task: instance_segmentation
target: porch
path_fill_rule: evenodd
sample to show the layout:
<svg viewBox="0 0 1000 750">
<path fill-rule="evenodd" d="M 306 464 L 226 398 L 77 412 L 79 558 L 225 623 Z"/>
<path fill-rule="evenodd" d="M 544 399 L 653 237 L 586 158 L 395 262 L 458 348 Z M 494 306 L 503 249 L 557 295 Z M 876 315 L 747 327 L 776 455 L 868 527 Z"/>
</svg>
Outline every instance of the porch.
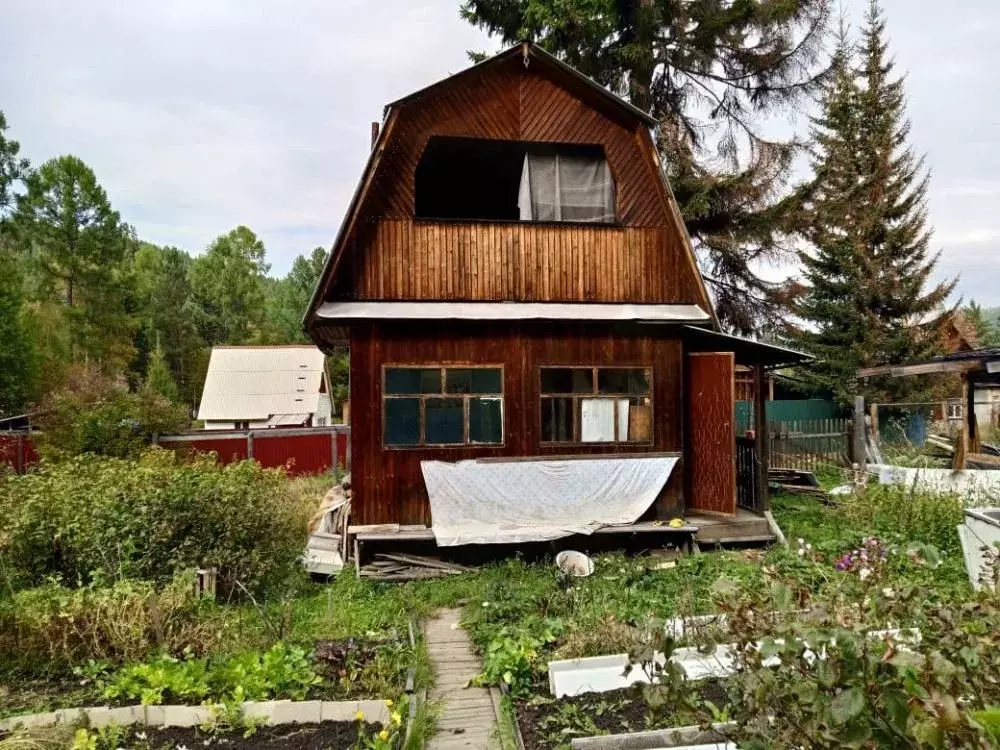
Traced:
<svg viewBox="0 0 1000 750">
<path fill-rule="evenodd" d="M 442 547 L 437 545 L 433 529 L 427 526 L 390 524 L 349 526 L 347 532 L 349 543 L 349 560 L 354 560 L 359 577 L 364 575 L 364 569 L 379 553 L 386 552 L 406 554 L 410 552 L 465 563 L 479 563 L 488 559 L 505 557 L 516 553 L 527 556 L 548 556 L 565 549 L 628 549 L 635 551 L 674 549 L 681 554 L 692 554 L 704 549 L 748 545 L 759 546 L 773 543 L 776 538 L 766 517 L 740 507 L 734 515 L 729 516 L 692 512 L 683 517 L 684 524 L 678 528 L 659 521 L 642 521 L 625 525 L 601 527 L 589 535 L 575 535 L 548 542 L 488 545 L 473 545 Z"/>
</svg>

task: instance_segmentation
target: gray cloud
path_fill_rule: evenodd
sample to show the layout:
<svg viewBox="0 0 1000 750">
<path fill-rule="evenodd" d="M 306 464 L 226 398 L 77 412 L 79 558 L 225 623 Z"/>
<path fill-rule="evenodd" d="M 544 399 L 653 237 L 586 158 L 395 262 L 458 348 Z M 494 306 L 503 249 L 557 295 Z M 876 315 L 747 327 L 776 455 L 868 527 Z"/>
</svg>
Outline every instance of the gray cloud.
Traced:
<svg viewBox="0 0 1000 750">
<path fill-rule="evenodd" d="M 4 0 L 0 40 L 0 104 L 27 155 L 36 163 L 61 153 L 76 153 L 94 168 L 115 205 L 146 239 L 199 252 L 213 237 L 244 222 L 264 237 L 275 272 L 284 272 L 295 255 L 332 241 L 367 155 L 370 120 L 380 119 L 383 104 L 468 65 L 465 50 L 496 48 L 484 35 L 458 18 L 458 0 L 295 0 L 173 0 L 169 2 L 100 0 L 72 4 L 57 0 Z M 995 259 L 1000 243 L 1000 109 L 996 102 L 993 71 L 1000 67 L 1000 7 L 987 0 L 966 0 L 955 18 L 944 17 L 941 4 L 930 0 L 885 0 L 893 51 L 900 70 L 907 72 L 913 145 L 933 171 L 930 205 L 941 277 L 962 274 L 959 294 L 1000 305 L 1000 277 Z M 852 20 L 859 21 L 865 0 L 848 0 Z M 803 131 L 807 119 L 799 116 L 793 126 Z"/>
</svg>

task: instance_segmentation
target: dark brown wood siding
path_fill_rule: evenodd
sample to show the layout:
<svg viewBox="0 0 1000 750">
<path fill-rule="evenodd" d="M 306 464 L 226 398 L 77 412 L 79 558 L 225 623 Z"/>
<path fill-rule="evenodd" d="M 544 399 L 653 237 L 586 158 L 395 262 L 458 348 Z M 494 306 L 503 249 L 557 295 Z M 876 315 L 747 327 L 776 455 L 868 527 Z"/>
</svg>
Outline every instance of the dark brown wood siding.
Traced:
<svg viewBox="0 0 1000 750">
<path fill-rule="evenodd" d="M 697 304 L 702 299 L 691 265 L 686 263 L 677 233 L 667 228 L 607 227 L 517 223 L 448 223 L 406 219 L 380 221 L 363 239 L 366 249 L 358 254 L 353 269 L 353 298 L 376 300 L 464 300 L 575 301 Z"/>
<path fill-rule="evenodd" d="M 596 325 L 454 325 L 443 326 L 385 324 L 353 326 L 351 342 L 352 433 L 353 521 L 360 524 L 385 523 L 430 524 L 430 510 L 420 469 L 420 460 L 458 460 L 486 457 L 661 452 L 682 450 L 681 345 L 676 339 L 655 337 L 648 329 L 619 328 Z M 451 448 L 382 448 L 382 366 L 389 364 L 469 364 L 504 366 L 504 444 L 500 446 L 466 446 Z M 654 445 L 542 446 L 538 368 L 544 365 L 627 366 L 653 367 Z M 664 519 L 682 507 L 682 468 L 679 464 L 653 512 Z"/>
<path fill-rule="evenodd" d="M 490 67 L 467 77 L 459 84 L 442 88 L 408 102 L 401 108 L 385 153 L 374 178 L 372 195 L 365 212 L 368 217 L 411 218 L 415 210 L 415 177 L 417 164 L 431 135 L 440 135 L 504 140 L 603 145 L 617 184 L 621 223 L 633 226 L 668 226 L 669 215 L 657 189 L 655 166 L 643 151 L 639 129 L 646 126 L 621 120 L 592 107 L 552 80 L 513 59 L 501 66 Z"/>
</svg>

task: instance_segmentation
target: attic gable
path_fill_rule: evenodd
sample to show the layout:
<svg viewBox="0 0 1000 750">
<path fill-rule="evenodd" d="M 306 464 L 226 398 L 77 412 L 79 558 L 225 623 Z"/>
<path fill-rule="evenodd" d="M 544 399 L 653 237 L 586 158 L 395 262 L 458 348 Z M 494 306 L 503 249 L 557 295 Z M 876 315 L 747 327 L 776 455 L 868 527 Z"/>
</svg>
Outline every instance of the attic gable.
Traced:
<svg viewBox="0 0 1000 750">
<path fill-rule="evenodd" d="M 431 137 L 455 137 L 542 144 L 577 144 L 602 148 L 616 184 L 618 224 L 625 228 L 653 227 L 668 238 L 662 250 L 671 258 L 651 265 L 632 255 L 652 251 L 637 249 L 637 239 L 629 239 L 624 262 L 638 265 L 637 272 L 673 269 L 684 278 L 676 283 L 693 290 L 699 304 L 711 308 L 682 223 L 659 168 L 649 128 L 656 121 L 536 47 L 526 43 L 388 105 L 385 121 L 306 317 L 307 323 L 319 302 L 327 299 L 352 297 L 358 273 L 370 273 L 357 267 L 374 242 L 402 242 L 406 253 L 422 252 L 410 242 L 424 234 L 420 221 L 415 221 L 417 167 Z M 497 291 L 503 299 L 519 299 Z M 636 297 L 632 301 L 661 301 Z M 494 271 L 489 265 L 478 272 Z"/>
</svg>

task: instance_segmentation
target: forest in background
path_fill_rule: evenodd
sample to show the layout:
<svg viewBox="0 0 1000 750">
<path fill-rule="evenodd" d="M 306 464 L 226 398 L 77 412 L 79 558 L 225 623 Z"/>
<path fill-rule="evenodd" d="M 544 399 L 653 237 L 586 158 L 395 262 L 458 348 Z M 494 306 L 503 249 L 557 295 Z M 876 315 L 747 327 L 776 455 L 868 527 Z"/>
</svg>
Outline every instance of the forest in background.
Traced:
<svg viewBox="0 0 1000 750">
<path fill-rule="evenodd" d="M 216 237 L 200 255 L 143 241 L 113 207 L 92 169 L 76 156 L 57 156 L 34 168 L 20 156 L 20 145 L 7 135 L 7 122 L 0 117 L 0 416 L 16 415 L 30 408 L 43 411 L 67 400 L 107 403 L 127 394 L 155 395 L 175 407 L 171 424 L 184 423 L 197 405 L 211 350 L 214 345 L 257 345 L 307 343 L 300 321 L 328 254 L 322 247 L 296 257 L 285 277 L 271 277 L 265 245 L 251 229 L 242 225 Z M 346 353 L 328 360 L 337 407 L 346 397 Z"/>
</svg>

